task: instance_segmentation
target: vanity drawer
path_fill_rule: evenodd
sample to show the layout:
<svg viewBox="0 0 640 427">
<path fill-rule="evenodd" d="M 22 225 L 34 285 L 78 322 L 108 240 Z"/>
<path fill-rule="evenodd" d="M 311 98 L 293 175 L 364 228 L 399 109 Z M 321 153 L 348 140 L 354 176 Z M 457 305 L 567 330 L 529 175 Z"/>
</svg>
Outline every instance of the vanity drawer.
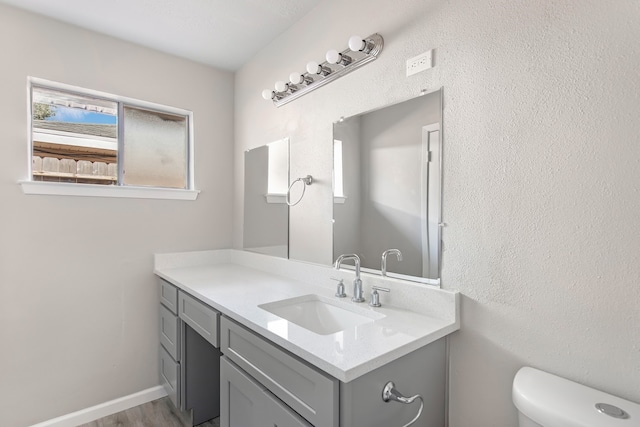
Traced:
<svg viewBox="0 0 640 427">
<path fill-rule="evenodd" d="M 160 304 L 160 341 L 162 345 L 173 358 L 175 361 L 180 361 L 179 353 L 180 345 L 180 330 L 179 325 L 180 319 L 173 313 L 164 306 Z"/>
<path fill-rule="evenodd" d="M 175 406 L 176 408 L 180 408 L 179 394 L 180 386 L 180 364 L 174 360 L 168 352 L 162 347 L 160 347 L 160 376 L 161 384 L 164 388 L 168 396 Z"/>
<path fill-rule="evenodd" d="M 289 353 L 227 318 L 221 317 L 221 350 L 223 354 L 263 385 L 272 393 L 312 424 L 318 426 L 338 426 L 338 390 L 339 384 L 338 380 L 310 366 Z"/>
<path fill-rule="evenodd" d="M 177 315 L 178 313 L 177 309 L 178 303 L 178 289 L 173 285 L 162 279 L 159 279 L 160 295 L 160 300 L 163 305 L 172 312 Z"/>
<path fill-rule="evenodd" d="M 218 325 L 220 313 L 189 295 L 183 292 L 179 292 L 178 299 L 179 317 L 215 347 L 219 347 L 218 332 Z"/>
</svg>

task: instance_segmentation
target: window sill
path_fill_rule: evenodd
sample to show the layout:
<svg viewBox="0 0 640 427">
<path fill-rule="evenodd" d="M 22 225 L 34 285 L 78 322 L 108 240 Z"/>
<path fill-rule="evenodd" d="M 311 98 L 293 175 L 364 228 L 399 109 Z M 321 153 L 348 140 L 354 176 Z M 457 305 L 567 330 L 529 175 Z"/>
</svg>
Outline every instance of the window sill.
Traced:
<svg viewBox="0 0 640 427">
<path fill-rule="evenodd" d="M 286 194 L 273 193 L 269 193 L 265 195 L 265 198 L 268 204 L 286 204 Z"/>
<path fill-rule="evenodd" d="M 344 204 L 346 201 L 347 197 L 345 196 L 334 196 L 333 201 L 334 199 L 334 204 Z"/>
<path fill-rule="evenodd" d="M 196 200 L 200 191 L 198 190 L 191 190 L 149 187 L 121 186 L 67 183 L 47 182 L 24 180 L 17 183 L 21 185 L 24 194 L 33 195 L 53 195 L 72 196 L 95 197 L 127 198 L 150 199 L 183 200 Z"/>
</svg>

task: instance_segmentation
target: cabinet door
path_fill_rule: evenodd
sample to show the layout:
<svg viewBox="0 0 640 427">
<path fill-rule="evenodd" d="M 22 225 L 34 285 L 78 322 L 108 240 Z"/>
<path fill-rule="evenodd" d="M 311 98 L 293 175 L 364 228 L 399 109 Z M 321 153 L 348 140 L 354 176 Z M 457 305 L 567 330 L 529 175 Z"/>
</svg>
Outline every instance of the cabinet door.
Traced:
<svg viewBox="0 0 640 427">
<path fill-rule="evenodd" d="M 221 361 L 221 412 L 220 417 L 221 427 L 314 427 L 269 392 L 260 384 L 230 361 L 223 357 Z"/>
<path fill-rule="evenodd" d="M 313 426 L 285 405 L 274 396 L 265 390 L 265 409 L 264 413 L 267 415 L 268 419 L 264 425 L 276 427 L 313 427 Z"/>
<path fill-rule="evenodd" d="M 177 408 L 180 408 L 180 364 L 173 360 L 167 351 L 161 346 L 160 349 L 160 378 L 162 386 L 164 387 L 170 399 Z"/>
<path fill-rule="evenodd" d="M 221 405 L 220 422 L 221 427 L 250 427 L 267 426 L 263 410 L 264 388 L 234 366 L 224 357 L 220 359 L 221 380 L 220 385 L 220 401 Z"/>
<path fill-rule="evenodd" d="M 227 358 L 262 384 L 280 400 L 314 425 L 325 427 L 335 427 L 339 425 L 338 419 L 339 415 L 338 404 L 338 380 L 323 373 L 286 352 L 269 341 L 251 332 L 242 326 L 225 317 L 221 317 L 221 351 Z"/>
</svg>

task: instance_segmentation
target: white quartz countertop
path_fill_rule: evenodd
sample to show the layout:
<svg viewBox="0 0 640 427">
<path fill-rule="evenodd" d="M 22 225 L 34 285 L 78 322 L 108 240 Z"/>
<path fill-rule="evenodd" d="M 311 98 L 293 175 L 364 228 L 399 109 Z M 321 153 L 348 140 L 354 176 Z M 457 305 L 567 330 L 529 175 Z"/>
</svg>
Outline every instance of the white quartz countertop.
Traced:
<svg viewBox="0 0 640 427">
<path fill-rule="evenodd" d="M 325 267 L 308 266 L 314 278 L 307 281 L 281 274 L 292 261 L 278 260 L 270 262 L 269 257 L 254 254 L 245 256 L 234 254 L 240 251 L 209 251 L 217 255 L 208 258 L 210 262 L 157 262 L 154 273 L 230 318 L 268 339 L 323 371 L 344 382 L 350 381 L 459 329 L 458 293 L 436 290 L 447 293 L 443 300 L 451 300 L 451 315 L 443 316 L 441 311 L 432 315 L 384 304 L 386 294 L 380 295 L 384 306 L 374 309 L 366 303 L 352 303 L 349 298 L 337 299 L 340 304 L 355 304 L 360 309 L 372 310 L 384 314 L 383 318 L 328 335 L 317 334 L 262 309 L 259 305 L 298 296 L 313 294 L 334 298 L 335 287 L 329 279 L 332 269 L 326 268 L 327 282 L 334 287 L 313 285 Z M 304 275 L 305 266 L 297 262 L 297 276 Z M 277 272 L 265 271 L 265 265 L 274 265 Z M 164 261 L 171 259 L 162 255 Z M 347 293 L 351 293 L 347 284 Z"/>
</svg>

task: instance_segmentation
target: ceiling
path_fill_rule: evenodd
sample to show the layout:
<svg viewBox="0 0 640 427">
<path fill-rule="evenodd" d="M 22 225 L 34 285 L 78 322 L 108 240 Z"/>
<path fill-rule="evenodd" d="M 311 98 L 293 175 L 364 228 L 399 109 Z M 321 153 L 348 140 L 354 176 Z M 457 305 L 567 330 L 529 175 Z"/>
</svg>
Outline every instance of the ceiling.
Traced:
<svg viewBox="0 0 640 427">
<path fill-rule="evenodd" d="M 0 0 L 4 3 L 111 36 L 226 70 L 237 70 L 256 53 L 317 5 L 322 0 L 89 0 Z"/>
</svg>

